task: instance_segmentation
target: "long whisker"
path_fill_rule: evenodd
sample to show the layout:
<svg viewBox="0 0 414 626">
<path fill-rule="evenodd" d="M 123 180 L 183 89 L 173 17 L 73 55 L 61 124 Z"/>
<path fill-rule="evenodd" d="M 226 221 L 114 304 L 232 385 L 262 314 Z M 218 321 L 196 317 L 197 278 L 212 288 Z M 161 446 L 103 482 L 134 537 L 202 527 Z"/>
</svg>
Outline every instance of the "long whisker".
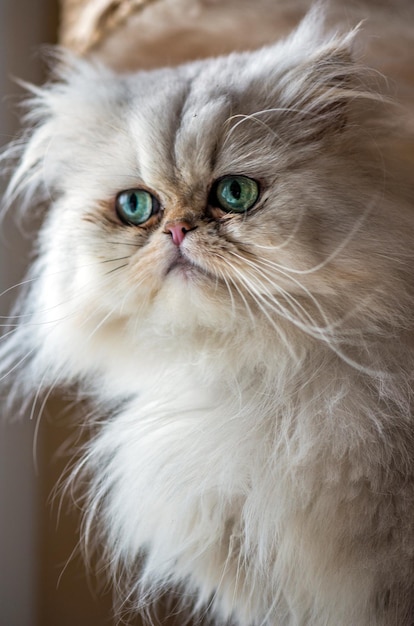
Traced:
<svg viewBox="0 0 414 626">
<path fill-rule="evenodd" d="M 276 324 L 274 320 L 258 298 L 255 293 L 255 287 L 248 282 L 243 272 L 237 268 L 234 264 L 232 264 L 226 259 L 222 257 L 224 261 L 238 277 L 241 284 L 246 288 L 249 295 L 270 323 L 285 345 L 291 355 L 296 361 L 298 357 L 290 343 L 287 339 L 286 335 L 280 326 Z M 281 307 L 279 307 L 279 313 L 284 317 L 286 317 Z M 274 303 L 277 309 L 278 303 Z M 232 283 L 236 286 L 234 279 Z M 244 295 L 242 300 L 245 300 Z"/>
<path fill-rule="evenodd" d="M 354 369 L 370 376 L 379 376 L 383 374 L 381 371 L 362 365 L 343 352 L 338 342 L 338 338 L 330 333 L 322 332 L 323 328 L 315 330 L 311 328 L 301 320 L 295 317 L 281 305 L 280 301 L 275 301 L 273 295 L 268 292 L 260 293 L 257 289 L 256 285 L 248 280 L 245 273 L 240 270 L 233 264 L 227 263 L 237 275 L 240 281 L 246 288 L 250 296 L 280 336 L 291 355 L 297 359 L 292 347 L 280 327 L 273 319 L 268 310 L 269 309 L 299 328 L 305 333 L 315 339 L 322 341 L 343 361 L 349 365 Z M 254 275 L 254 280 L 257 281 L 258 277 Z"/>
<path fill-rule="evenodd" d="M 128 266 L 128 263 L 124 263 L 126 264 L 123 264 L 106 272 L 106 275 L 108 275 L 112 273 L 116 272 L 123 268 Z"/>
<path fill-rule="evenodd" d="M 268 246 L 260 244 L 259 245 L 256 241 L 253 245 L 254 249 L 260 249 L 269 250 L 273 252 L 275 251 L 279 251 L 289 246 L 291 242 L 295 240 L 296 236 L 298 233 L 304 217 L 305 215 L 305 210 L 302 210 L 298 216 L 296 220 L 295 225 L 290 234 L 281 244 L 277 245 L 270 245 Z"/>
<path fill-rule="evenodd" d="M 111 240 L 107 242 L 108 244 L 115 245 L 130 246 L 136 248 L 141 248 L 142 246 L 141 244 L 128 242 L 122 241 L 117 241 Z"/>
<path fill-rule="evenodd" d="M 35 352 L 36 348 L 33 348 L 29 351 L 21 358 L 9 369 L 0 378 L 0 382 L 6 379 L 10 374 L 16 370 Z"/>
<path fill-rule="evenodd" d="M 301 307 L 310 321 L 311 325 L 299 317 L 296 317 L 282 305 L 280 301 L 275 301 L 273 295 L 256 275 L 248 272 L 253 278 L 255 282 L 254 288 L 251 293 L 257 301 L 257 298 L 272 310 L 286 319 L 305 332 L 309 335 L 317 339 L 321 339 L 327 343 L 328 339 L 331 343 L 335 337 L 328 336 L 325 328 L 315 325 L 313 320 L 306 310 Z M 286 302 L 286 297 L 287 293 L 276 285 L 272 283 L 272 285 L 284 299 Z M 296 303 L 296 301 L 289 302 L 294 308 L 296 314 L 298 314 Z M 257 290 L 256 285 L 260 286 L 263 290 L 263 293 Z"/>
<path fill-rule="evenodd" d="M 305 275 L 311 274 L 321 270 L 334 260 L 352 240 L 356 234 L 361 228 L 375 205 L 376 199 L 373 199 L 369 205 L 344 238 L 331 254 L 328 255 L 324 260 L 310 268 L 303 270 L 293 268 L 274 263 L 274 266 L 281 270 L 294 274 Z M 274 262 L 268 261 L 272 263 Z"/>
<path fill-rule="evenodd" d="M 250 273 L 250 274 L 265 292 L 266 295 L 272 298 L 273 294 L 268 287 L 275 289 L 284 300 L 290 303 L 296 313 L 305 317 L 312 325 L 312 330 L 320 330 L 319 325 L 316 325 L 308 310 L 291 294 L 282 287 L 269 278 L 262 268 L 260 280 L 255 273 Z M 265 277 L 266 283 L 261 279 Z M 255 270 L 256 269 L 253 264 L 251 264 Z"/>
<path fill-rule="evenodd" d="M 325 330 L 330 327 L 325 314 L 315 297 L 297 280 L 287 275 L 288 279 L 305 292 L 305 294 L 314 304 L 326 323 L 326 325 L 322 328 L 318 325 L 315 324 L 309 312 L 299 303 L 294 299 L 292 295 L 287 292 L 280 286 L 273 282 L 271 284 L 284 298 L 290 300 L 295 307 L 300 309 L 314 326 L 314 330 Z M 255 270 L 258 269 L 257 265 L 253 262 L 241 256 L 232 250 L 231 254 L 247 264 Z M 266 264 L 265 260 L 257 259 L 256 261 L 260 264 Z M 262 281 L 258 276 L 254 275 L 255 280 Z M 278 270 L 280 274 L 286 276 L 286 274 L 282 271 Z M 268 293 L 271 297 L 272 293 L 268 292 Z M 262 266 L 262 272 L 265 271 Z M 265 273 L 265 276 L 268 280 L 268 277 Z"/>
<path fill-rule="evenodd" d="M 242 291 L 238 285 L 233 280 L 232 284 L 234 288 L 240 297 L 246 309 L 253 327 L 255 327 L 256 323 L 256 319 Z M 233 295 L 230 287 L 229 282 L 225 277 L 225 273 L 221 271 L 221 274 L 226 285 L 229 290 L 233 304 L 234 300 Z M 228 260 L 220 255 L 217 256 L 226 263 L 229 264 Z"/>
<path fill-rule="evenodd" d="M 249 284 L 249 288 L 250 294 L 254 297 L 256 301 L 260 300 L 264 304 L 265 304 L 280 315 L 297 326 L 306 331 L 314 336 L 315 330 L 306 324 L 301 320 L 295 317 L 283 306 L 279 300 L 275 301 L 273 295 L 258 278 L 257 276 L 247 271 L 246 273 L 254 279 L 254 286 L 253 286 L 245 281 L 245 285 Z M 263 292 L 257 291 L 257 285 L 262 288 Z M 282 290 L 278 289 L 279 293 L 283 296 Z"/>
<path fill-rule="evenodd" d="M 233 293 L 228 280 L 225 274 L 222 270 L 219 270 L 219 274 L 220 278 L 224 283 L 229 294 L 231 305 L 232 316 L 234 320 L 236 317 L 236 306 L 234 298 Z"/>
<path fill-rule="evenodd" d="M 39 466 L 37 458 L 38 442 L 39 437 L 40 427 L 41 420 L 45 410 L 46 405 L 48 400 L 55 388 L 58 382 L 58 377 L 56 377 L 44 397 L 41 405 L 38 412 L 37 417 L 33 438 L 33 460 L 36 473 L 39 473 Z M 38 389 L 36 396 L 33 402 L 30 418 L 32 420 L 34 416 L 34 412 L 36 403 L 38 399 L 41 388 L 40 386 L 45 381 L 46 373 L 43 377 Z"/>
<path fill-rule="evenodd" d="M 42 273 L 36 276 L 33 276 L 12 285 L 4 290 L 0 294 L 0 299 L 11 291 L 30 284 L 45 278 L 57 276 L 67 273 L 68 271 L 66 268 L 61 270 L 46 273 Z M 130 257 L 128 256 L 123 257 L 92 261 L 89 263 L 85 263 L 81 265 L 76 265 L 71 268 L 72 273 L 80 269 L 84 269 L 90 267 L 95 267 L 104 264 L 125 259 Z M 6 317 L 9 319 L 20 316 L 16 315 L 11 315 L 9 316 L 0 316 L 0 319 Z M 130 246 L 135 244 L 126 244 Z"/>
<path fill-rule="evenodd" d="M 0 298 L 7 294 L 13 290 L 23 286 L 34 282 L 40 278 L 38 277 L 33 277 L 24 280 L 9 287 L 4 290 L 0 293 Z"/>
<path fill-rule="evenodd" d="M 130 255 L 124 255 L 124 256 L 116 258 L 112 258 L 103 260 L 100 262 L 103 264 L 120 261 L 121 260 L 129 259 L 130 257 Z"/>
<path fill-rule="evenodd" d="M 259 114 L 260 112 L 256 114 L 246 115 L 239 115 L 233 116 L 230 120 L 234 119 L 238 117 L 242 118 L 233 126 L 227 134 L 225 140 L 223 143 L 224 147 L 228 141 L 235 130 L 243 123 L 248 121 L 252 121 L 257 124 L 263 127 L 273 135 L 278 141 L 286 146 L 287 144 L 280 136 L 278 133 L 262 120 L 256 118 L 255 116 Z"/>
<path fill-rule="evenodd" d="M 233 126 L 227 134 L 224 144 L 230 139 L 231 135 L 239 125 L 248 121 L 252 121 L 256 123 L 260 123 L 262 125 L 283 144 L 287 146 L 287 143 L 283 141 L 278 133 L 267 124 L 258 118 L 257 116 L 274 113 L 287 113 L 310 114 L 306 109 L 299 109 L 292 107 L 276 107 L 257 111 L 251 114 L 236 114 L 231 116 L 226 120 L 226 124 L 228 124 L 234 120 L 240 118 L 238 122 Z"/>
<path fill-rule="evenodd" d="M 116 309 L 117 309 L 118 305 L 116 305 L 106 314 L 85 339 L 85 343 L 87 343 L 98 331 L 113 314 Z M 91 316 L 87 319 L 87 321 L 89 320 Z"/>
<path fill-rule="evenodd" d="M 321 316 L 324 322 L 324 326 L 318 328 L 324 332 L 330 332 L 337 331 L 352 314 L 360 308 L 369 300 L 369 296 L 368 296 L 351 310 L 335 320 L 329 320 L 327 315 L 316 298 L 302 283 L 279 268 L 279 267 L 266 259 L 261 258 L 257 258 L 256 261 L 259 265 L 263 265 L 271 268 L 277 271 L 278 273 L 286 278 L 301 290 L 305 295 L 315 306 L 318 312 Z M 341 331 L 342 335 L 345 331 L 342 327 Z M 317 329 L 318 325 L 315 325 L 315 329 Z"/>
</svg>

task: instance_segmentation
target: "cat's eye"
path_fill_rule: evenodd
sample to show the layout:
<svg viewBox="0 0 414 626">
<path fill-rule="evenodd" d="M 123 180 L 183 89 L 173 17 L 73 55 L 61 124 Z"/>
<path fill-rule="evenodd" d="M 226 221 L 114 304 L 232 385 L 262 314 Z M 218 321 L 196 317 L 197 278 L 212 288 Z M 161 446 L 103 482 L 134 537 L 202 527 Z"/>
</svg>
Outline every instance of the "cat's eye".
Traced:
<svg viewBox="0 0 414 626">
<path fill-rule="evenodd" d="M 243 213 L 251 208 L 256 202 L 259 196 L 259 184 L 254 180 L 245 176 L 233 175 L 235 176 L 226 176 L 218 180 L 213 188 L 213 196 L 212 200 L 215 205 L 227 212 Z"/>
<path fill-rule="evenodd" d="M 138 189 L 131 189 L 120 192 L 116 199 L 116 210 L 121 220 L 125 223 L 135 225 L 144 224 L 155 213 L 159 210 L 159 204 L 156 198 L 146 190 Z"/>
</svg>

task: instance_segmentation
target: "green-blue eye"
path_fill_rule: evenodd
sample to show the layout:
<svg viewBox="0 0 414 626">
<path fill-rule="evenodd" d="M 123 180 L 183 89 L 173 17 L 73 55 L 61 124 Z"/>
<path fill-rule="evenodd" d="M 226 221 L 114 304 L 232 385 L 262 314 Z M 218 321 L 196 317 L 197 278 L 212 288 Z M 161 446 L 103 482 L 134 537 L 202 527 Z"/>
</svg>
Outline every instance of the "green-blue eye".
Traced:
<svg viewBox="0 0 414 626">
<path fill-rule="evenodd" d="M 226 176 L 218 180 L 214 189 L 214 199 L 216 204 L 225 211 L 229 212 L 242 213 L 250 209 L 256 202 L 259 196 L 259 186 L 256 181 L 248 177 L 234 175 L 236 176 Z"/>
<path fill-rule="evenodd" d="M 116 199 L 116 209 L 118 214 L 122 221 L 128 224 L 137 225 L 145 223 L 159 208 L 159 204 L 155 197 L 151 195 L 148 191 L 140 189 L 131 189 L 119 193 Z"/>
</svg>

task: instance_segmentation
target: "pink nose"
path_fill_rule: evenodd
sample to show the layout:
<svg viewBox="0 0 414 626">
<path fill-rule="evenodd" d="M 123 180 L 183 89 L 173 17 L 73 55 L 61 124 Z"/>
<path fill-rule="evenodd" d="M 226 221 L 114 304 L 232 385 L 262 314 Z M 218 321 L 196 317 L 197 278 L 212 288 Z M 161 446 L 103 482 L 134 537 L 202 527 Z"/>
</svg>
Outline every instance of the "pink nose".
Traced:
<svg viewBox="0 0 414 626">
<path fill-rule="evenodd" d="M 171 234 L 173 242 L 178 247 L 182 242 L 187 232 L 193 229 L 190 224 L 185 221 L 180 221 L 178 222 L 168 223 L 166 224 L 164 232 Z"/>
</svg>

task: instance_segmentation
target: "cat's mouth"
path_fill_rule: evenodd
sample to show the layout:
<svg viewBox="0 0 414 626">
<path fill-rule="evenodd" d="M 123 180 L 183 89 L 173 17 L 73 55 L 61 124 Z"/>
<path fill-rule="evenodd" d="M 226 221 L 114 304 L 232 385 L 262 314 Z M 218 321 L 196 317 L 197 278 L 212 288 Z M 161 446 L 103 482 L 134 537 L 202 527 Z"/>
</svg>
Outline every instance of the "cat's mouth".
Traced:
<svg viewBox="0 0 414 626">
<path fill-rule="evenodd" d="M 172 273 L 179 274 L 187 278 L 191 278 L 197 276 L 204 275 L 208 275 L 204 270 L 182 254 L 180 250 L 176 250 L 178 251 L 169 265 L 166 272 L 166 276 Z"/>
</svg>

